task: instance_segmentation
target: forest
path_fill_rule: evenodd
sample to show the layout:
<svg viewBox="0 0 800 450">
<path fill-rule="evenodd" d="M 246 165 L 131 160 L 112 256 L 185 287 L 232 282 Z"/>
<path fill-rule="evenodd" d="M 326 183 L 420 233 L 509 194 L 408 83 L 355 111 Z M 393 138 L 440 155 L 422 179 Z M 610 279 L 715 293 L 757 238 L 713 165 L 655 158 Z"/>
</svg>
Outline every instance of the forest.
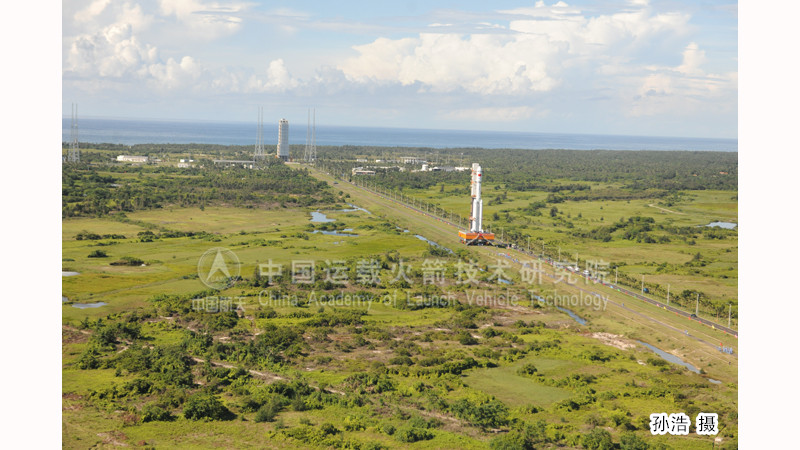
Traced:
<svg viewBox="0 0 800 450">
<path fill-rule="evenodd" d="M 211 204 L 227 204 L 235 206 L 282 206 L 291 205 L 306 206 L 318 204 L 333 203 L 335 199 L 327 184 L 310 177 L 305 170 L 293 170 L 282 163 L 273 161 L 261 170 L 209 167 L 188 169 L 160 166 L 147 166 L 114 165 L 98 167 L 89 165 L 72 167 L 65 166 L 62 173 L 62 217 L 89 216 L 100 216 L 117 212 L 126 212 L 170 206 L 207 206 Z"/>
</svg>

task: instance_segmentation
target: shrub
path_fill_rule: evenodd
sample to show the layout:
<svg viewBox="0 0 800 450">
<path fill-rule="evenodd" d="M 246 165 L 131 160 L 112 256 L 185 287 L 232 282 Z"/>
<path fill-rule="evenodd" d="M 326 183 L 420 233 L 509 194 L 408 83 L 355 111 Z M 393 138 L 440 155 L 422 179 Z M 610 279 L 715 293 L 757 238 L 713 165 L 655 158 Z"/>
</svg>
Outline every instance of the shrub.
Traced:
<svg viewBox="0 0 800 450">
<path fill-rule="evenodd" d="M 537 371 L 536 367 L 531 363 L 527 363 L 516 372 L 520 375 L 532 375 L 536 373 Z"/>
<path fill-rule="evenodd" d="M 110 263 L 110 265 L 115 266 L 140 266 L 144 264 L 143 260 L 134 257 L 128 256 L 126 256 L 117 261 L 115 261 Z"/>
<path fill-rule="evenodd" d="M 214 395 L 206 393 L 200 393 L 194 395 L 188 399 L 184 407 L 184 415 L 187 419 L 196 420 L 206 419 L 215 420 L 223 420 L 229 417 L 231 413 Z"/>
<path fill-rule="evenodd" d="M 479 342 L 468 332 L 464 331 L 464 332 L 460 333 L 458 338 L 461 345 L 475 345 Z"/>
<path fill-rule="evenodd" d="M 268 422 L 272 422 L 277 414 L 277 409 L 275 404 L 271 402 L 262 405 L 258 410 L 255 416 L 254 421 L 259 423 Z"/>
<path fill-rule="evenodd" d="M 170 421 L 174 418 L 170 412 L 156 405 L 152 404 L 148 404 L 143 408 L 141 422 L 161 421 Z"/>
<path fill-rule="evenodd" d="M 647 450 L 649 446 L 646 441 L 645 441 L 634 433 L 626 433 L 621 436 L 621 450 Z"/>
<path fill-rule="evenodd" d="M 595 428 L 588 434 L 584 435 L 581 443 L 586 449 L 603 450 L 610 450 L 614 449 L 614 446 L 612 438 L 609 432 L 600 428 Z"/>
<path fill-rule="evenodd" d="M 433 433 L 426 429 L 409 427 L 405 427 L 400 429 L 396 432 L 395 436 L 400 442 L 409 443 L 432 439 L 434 437 Z"/>
<path fill-rule="evenodd" d="M 90 258 L 104 258 L 108 256 L 104 251 L 100 250 L 95 250 L 87 256 Z"/>
<path fill-rule="evenodd" d="M 451 404 L 451 409 L 456 416 L 482 428 L 495 428 L 504 425 L 508 422 L 508 408 L 500 401 L 495 399 L 479 404 L 474 403 L 467 399 L 461 399 Z"/>
</svg>

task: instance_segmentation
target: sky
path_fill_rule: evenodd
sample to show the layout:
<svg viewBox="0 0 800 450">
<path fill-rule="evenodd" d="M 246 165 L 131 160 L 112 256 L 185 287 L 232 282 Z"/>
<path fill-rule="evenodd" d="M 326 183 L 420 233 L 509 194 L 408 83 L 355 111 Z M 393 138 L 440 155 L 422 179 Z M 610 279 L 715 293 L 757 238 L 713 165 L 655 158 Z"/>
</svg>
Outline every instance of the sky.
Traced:
<svg viewBox="0 0 800 450">
<path fill-rule="evenodd" d="M 704 0 L 536 1 L 349 1 L 65 0 L 62 4 L 62 115 L 70 116 L 72 103 L 78 103 L 80 116 L 89 117 L 256 122 L 258 106 L 264 106 L 265 123 L 284 118 L 305 124 L 308 108 L 316 108 L 317 124 L 388 127 L 732 138 L 738 136 L 738 3 Z"/>
</svg>

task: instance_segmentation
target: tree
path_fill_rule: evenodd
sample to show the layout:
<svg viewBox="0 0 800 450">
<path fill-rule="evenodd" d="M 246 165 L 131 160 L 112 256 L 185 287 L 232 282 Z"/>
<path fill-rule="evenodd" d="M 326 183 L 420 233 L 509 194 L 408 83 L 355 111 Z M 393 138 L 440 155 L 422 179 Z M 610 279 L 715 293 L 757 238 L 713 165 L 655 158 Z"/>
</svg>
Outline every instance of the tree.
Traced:
<svg viewBox="0 0 800 450">
<path fill-rule="evenodd" d="M 582 444 L 586 449 L 601 450 L 613 450 L 614 446 L 612 438 L 609 432 L 600 428 L 594 428 L 591 432 L 583 437 Z"/>
</svg>

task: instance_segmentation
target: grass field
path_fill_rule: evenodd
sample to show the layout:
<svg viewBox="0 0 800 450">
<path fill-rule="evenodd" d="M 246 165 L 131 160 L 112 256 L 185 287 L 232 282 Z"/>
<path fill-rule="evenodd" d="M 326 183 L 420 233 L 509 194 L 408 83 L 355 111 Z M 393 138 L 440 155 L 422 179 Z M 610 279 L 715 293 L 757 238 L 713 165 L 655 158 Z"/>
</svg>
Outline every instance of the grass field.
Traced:
<svg viewBox="0 0 800 450">
<path fill-rule="evenodd" d="M 536 216 L 522 210 L 533 202 L 545 201 L 549 194 L 545 192 L 527 192 L 505 191 L 502 185 L 484 184 L 484 226 L 500 236 L 512 236 L 512 232 L 526 236 L 515 241 L 522 247 L 529 246 L 538 252 L 544 250 L 552 257 L 584 267 L 587 262 L 617 266 L 623 283 L 637 288 L 643 276 L 649 289 L 660 288 L 657 294 L 665 299 L 668 288 L 673 298 L 683 291 L 697 291 L 720 307 L 717 311 L 703 307 L 704 317 L 715 319 L 729 303 L 733 304 L 735 325 L 738 309 L 738 242 L 734 236 L 723 239 L 705 237 L 702 233 L 710 222 L 738 222 L 737 192 L 708 190 L 682 191 L 677 200 L 651 199 L 565 201 L 552 205 L 559 210 L 554 218 L 549 215 L 550 204 Z M 688 242 L 659 230 L 650 233 L 655 237 L 663 236 L 672 240 L 667 243 L 647 244 L 619 238 L 606 242 L 573 236 L 577 232 L 585 232 L 636 216 L 653 218 L 656 226 L 675 227 L 697 227 L 697 237 Z M 424 190 L 406 189 L 403 194 L 427 202 L 465 217 L 469 214 L 469 198 L 463 191 L 463 186 L 445 184 L 443 191 L 440 183 Z M 617 185 L 611 184 L 589 183 L 594 190 L 615 189 Z M 691 263 L 698 253 L 702 257 L 698 264 Z M 506 195 L 500 203 L 493 200 L 497 195 Z M 614 280 L 614 270 L 608 272 L 608 278 Z"/>
<path fill-rule="evenodd" d="M 737 443 L 737 359 L 695 339 L 736 347 L 735 339 L 649 305 L 633 303 L 613 291 L 591 286 L 625 308 L 610 302 L 603 312 L 579 305 L 570 308 L 589 321 L 583 327 L 554 307 L 533 307 L 526 301 L 483 308 L 469 303 L 469 291 L 516 293 L 527 300 L 527 287 L 511 267 L 513 285 L 501 286 L 483 281 L 466 289 L 449 282 L 429 292 L 416 285 L 399 291 L 453 293 L 458 305 L 415 309 L 378 301 L 348 305 L 313 304 L 308 305 L 259 304 L 259 288 L 241 282 L 217 295 L 243 298 L 243 308 L 232 323 L 214 329 L 217 314 L 180 311 L 152 299 L 157 296 L 195 293 L 207 289 L 198 278 L 197 262 L 204 252 L 215 247 L 227 247 L 238 256 L 242 278 L 250 281 L 257 264 L 271 261 L 289 266 L 292 260 L 337 261 L 373 257 L 387 263 L 397 256 L 418 269 L 429 255 L 429 245 L 413 236 L 418 233 L 487 267 L 499 259 L 498 248 L 462 248 L 453 228 L 342 181 L 336 187 L 369 212 L 324 211 L 339 228 L 352 228 L 355 238 L 312 233 L 309 208 L 265 209 L 210 206 L 203 208 L 167 208 L 129 213 L 125 222 L 101 218 L 70 218 L 62 221 L 62 269 L 81 274 L 62 278 L 64 332 L 62 340 L 63 439 L 65 448 L 119 446 L 154 447 L 321 448 L 355 446 L 363 448 L 488 448 L 491 441 L 522 423 L 546 422 L 540 446 L 580 448 L 582 435 L 595 426 L 608 430 L 617 442 L 624 433 L 633 433 L 652 444 L 661 443 L 677 448 L 707 448 L 714 439 L 697 436 L 652 438 L 644 422 L 650 412 L 719 411 L 724 445 Z M 176 349 L 187 359 L 194 384 L 177 388 L 157 372 L 137 371 L 124 361 L 140 347 L 167 354 Z M 274 421 L 256 422 L 256 412 L 246 404 L 280 382 L 309 384 L 305 408 L 291 403 L 301 395 L 287 396 Z M 297 346 L 282 349 L 278 360 L 249 360 L 250 344 L 284 330 L 301 330 Z M 191 420 L 184 415 L 187 398 L 204 392 L 216 396 L 234 417 L 224 420 Z M 599 252 L 616 249 L 632 270 L 656 257 L 634 246 L 612 242 L 605 246 L 576 247 L 577 251 Z M 506 406 L 504 423 L 481 426 L 479 415 L 454 409 L 460 401 L 475 408 L 496 400 Z M 634 342 L 639 339 L 682 357 L 707 372 L 700 376 L 677 366 L 659 364 L 656 356 Z M 98 337 L 111 325 L 137 323 L 139 338 L 121 337 L 101 345 Z M 389 283 L 373 287 L 347 286 L 341 293 L 369 292 L 379 298 L 395 289 Z M 363 311 L 359 323 L 312 322 L 350 311 Z M 171 412 L 171 420 L 144 421 L 144 409 L 155 404 Z M 680 209 L 699 221 L 706 203 L 713 203 L 719 194 L 707 193 L 693 208 Z M 677 265 L 692 257 L 673 245 L 663 257 Z M 578 286 L 544 284 L 537 290 L 579 293 Z M 306 295 L 310 289 L 283 283 L 268 289 Z M 82 231 L 126 236 L 93 240 L 75 240 Z M 616 205 L 620 217 L 653 207 Z M 110 265 L 124 257 L 140 258 L 145 266 Z M 107 302 L 101 308 L 77 309 L 72 302 Z M 99 367 L 80 368 L 94 350 Z M 518 371 L 530 363 L 538 369 L 535 376 L 522 375 Z M 196 232 L 195 236 L 157 237 L 171 231 Z M 500 206 L 525 205 L 533 199 L 520 197 Z M 538 217 L 554 239 L 563 235 Z M 148 229 L 158 235 L 152 242 L 138 234 Z M 458 258 L 447 256 L 450 277 Z M 98 249 L 108 254 L 102 259 L 87 256 Z M 336 294 L 340 290 L 315 287 L 315 292 Z M 202 336 L 209 336 L 209 347 L 197 348 Z M 588 227 L 596 213 L 582 213 Z M 712 243 L 696 243 L 711 255 Z M 315 176 L 332 183 L 330 176 L 314 171 Z M 360 376 L 375 376 L 378 380 L 359 382 Z M 709 287 L 724 293 L 724 283 Z M 381 276 L 390 276 L 389 267 L 381 268 Z M 710 384 L 708 376 L 724 383 Z"/>
</svg>

